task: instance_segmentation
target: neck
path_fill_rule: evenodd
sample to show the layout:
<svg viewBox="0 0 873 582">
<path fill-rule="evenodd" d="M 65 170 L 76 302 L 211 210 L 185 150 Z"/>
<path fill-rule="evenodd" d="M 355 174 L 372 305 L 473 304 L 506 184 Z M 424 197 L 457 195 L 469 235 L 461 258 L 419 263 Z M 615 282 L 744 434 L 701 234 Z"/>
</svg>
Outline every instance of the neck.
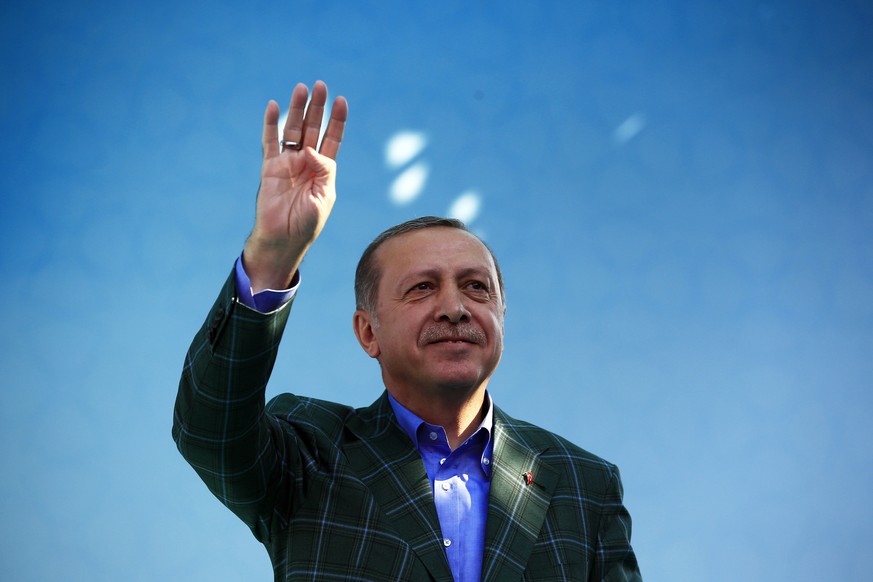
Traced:
<svg viewBox="0 0 873 582">
<path fill-rule="evenodd" d="M 445 398 L 429 398 L 424 395 L 408 391 L 401 391 L 388 388 L 389 393 L 402 405 L 424 421 L 444 428 L 450 448 L 454 450 L 477 430 L 487 412 L 485 400 L 485 385 L 476 389 L 469 397 L 456 402 Z"/>
</svg>

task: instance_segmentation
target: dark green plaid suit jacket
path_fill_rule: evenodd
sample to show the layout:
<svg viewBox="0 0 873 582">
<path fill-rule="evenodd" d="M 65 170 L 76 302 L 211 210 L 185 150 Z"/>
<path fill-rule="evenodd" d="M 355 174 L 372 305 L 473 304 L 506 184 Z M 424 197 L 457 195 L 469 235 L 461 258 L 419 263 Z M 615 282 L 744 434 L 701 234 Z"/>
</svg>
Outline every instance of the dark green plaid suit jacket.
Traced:
<svg viewBox="0 0 873 582">
<path fill-rule="evenodd" d="M 334 403 L 284 394 L 264 405 L 264 395 L 290 306 L 264 316 L 238 303 L 232 274 L 188 351 L 175 408 L 173 434 L 179 449 L 214 494 L 245 522 L 268 550 L 277 580 L 452 580 L 429 482 L 419 454 L 396 421 L 385 393 L 370 407 L 355 409 Z M 516 420 L 495 407 L 493 463 L 482 580 L 573 580 L 612 581 L 641 580 L 630 542 L 631 522 L 622 502 L 622 488 L 617 468 L 547 431 Z M 530 471 L 533 483 L 524 477 Z"/>
</svg>

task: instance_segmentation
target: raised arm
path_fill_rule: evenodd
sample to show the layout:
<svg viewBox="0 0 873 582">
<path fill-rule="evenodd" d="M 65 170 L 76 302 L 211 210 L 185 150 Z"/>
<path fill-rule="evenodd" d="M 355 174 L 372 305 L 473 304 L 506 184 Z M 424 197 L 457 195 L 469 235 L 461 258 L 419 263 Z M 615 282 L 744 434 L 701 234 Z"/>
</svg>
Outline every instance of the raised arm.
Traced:
<svg viewBox="0 0 873 582">
<path fill-rule="evenodd" d="M 298 443 L 294 428 L 265 413 L 265 389 L 270 376 L 289 311 L 288 307 L 263 314 L 238 303 L 238 290 L 232 273 L 189 348 L 180 381 L 174 415 L 173 436 L 182 455 L 192 465 L 213 493 L 245 522 L 262 542 L 270 537 L 274 517 L 290 515 L 297 476 L 306 443 Z M 301 145 L 280 145 L 277 128 L 278 106 L 272 101 L 268 104 L 264 120 L 263 145 L 264 154 L 255 226 L 244 250 L 244 260 L 254 289 L 286 288 L 304 255 L 323 228 L 335 200 L 335 158 L 339 150 L 348 108 L 344 98 L 337 99 L 320 148 L 318 142 L 328 88 L 320 81 L 314 85 L 310 106 L 306 107 L 308 90 L 302 83 L 294 89 L 289 117 L 283 132 L 283 140 Z"/>
<path fill-rule="evenodd" d="M 280 138 L 277 126 L 280 111 L 276 102 L 270 101 L 265 112 L 263 135 L 263 161 L 260 186 L 258 194 L 255 226 L 245 246 L 244 263 L 254 292 L 266 289 L 283 289 L 287 287 L 306 253 L 325 225 L 335 201 L 336 157 L 341 144 L 349 107 L 344 97 L 338 97 L 333 104 L 329 121 L 319 146 L 319 139 L 327 97 L 327 86 L 319 80 L 313 87 L 311 99 L 307 108 L 308 88 L 303 84 L 298 84 L 292 94 L 288 118 Z"/>
</svg>

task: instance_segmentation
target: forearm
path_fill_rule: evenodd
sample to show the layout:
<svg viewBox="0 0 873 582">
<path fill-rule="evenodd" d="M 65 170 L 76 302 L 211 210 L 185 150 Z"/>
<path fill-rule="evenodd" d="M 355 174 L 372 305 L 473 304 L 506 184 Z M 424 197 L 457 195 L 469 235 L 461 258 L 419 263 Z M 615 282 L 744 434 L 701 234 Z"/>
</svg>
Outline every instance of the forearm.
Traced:
<svg viewBox="0 0 873 582">
<path fill-rule="evenodd" d="M 180 451 L 218 498 L 254 528 L 263 509 L 264 500 L 271 496 L 269 489 L 276 485 L 269 478 L 278 464 L 278 454 L 271 439 L 272 421 L 264 413 L 264 395 L 290 308 L 289 304 L 270 314 L 258 313 L 237 302 L 235 280 L 232 275 L 225 284 L 207 319 L 195 337 L 187 354 L 174 412 L 173 436 Z"/>
</svg>

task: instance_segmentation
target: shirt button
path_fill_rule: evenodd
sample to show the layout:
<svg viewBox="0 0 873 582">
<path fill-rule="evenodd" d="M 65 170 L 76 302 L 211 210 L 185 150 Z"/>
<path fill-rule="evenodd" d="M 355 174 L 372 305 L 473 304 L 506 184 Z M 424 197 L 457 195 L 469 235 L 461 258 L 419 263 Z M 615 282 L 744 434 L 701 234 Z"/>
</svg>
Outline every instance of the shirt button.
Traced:
<svg viewBox="0 0 873 582">
<path fill-rule="evenodd" d="M 487 466 L 490 465 L 490 460 L 487 458 L 483 458 L 483 464 Z"/>
<path fill-rule="evenodd" d="M 440 458 L 439 464 L 442 465 L 445 463 L 446 459 L 447 458 L 442 458 L 441 460 Z"/>
<path fill-rule="evenodd" d="M 467 474 L 462 474 L 461 477 L 464 482 L 467 482 L 469 479 L 469 475 Z"/>
<path fill-rule="evenodd" d="M 441 486 L 444 491 L 448 491 L 451 487 L 451 486 L 449 483 L 445 482 L 443 482 Z"/>
<path fill-rule="evenodd" d="M 436 432 L 430 432 L 429 435 L 430 440 L 434 441 L 437 440 L 438 436 Z"/>
<path fill-rule="evenodd" d="M 443 540 L 443 544 L 446 548 L 447 547 L 451 546 L 451 542 L 452 543 L 450 539 L 447 538 Z"/>
</svg>

